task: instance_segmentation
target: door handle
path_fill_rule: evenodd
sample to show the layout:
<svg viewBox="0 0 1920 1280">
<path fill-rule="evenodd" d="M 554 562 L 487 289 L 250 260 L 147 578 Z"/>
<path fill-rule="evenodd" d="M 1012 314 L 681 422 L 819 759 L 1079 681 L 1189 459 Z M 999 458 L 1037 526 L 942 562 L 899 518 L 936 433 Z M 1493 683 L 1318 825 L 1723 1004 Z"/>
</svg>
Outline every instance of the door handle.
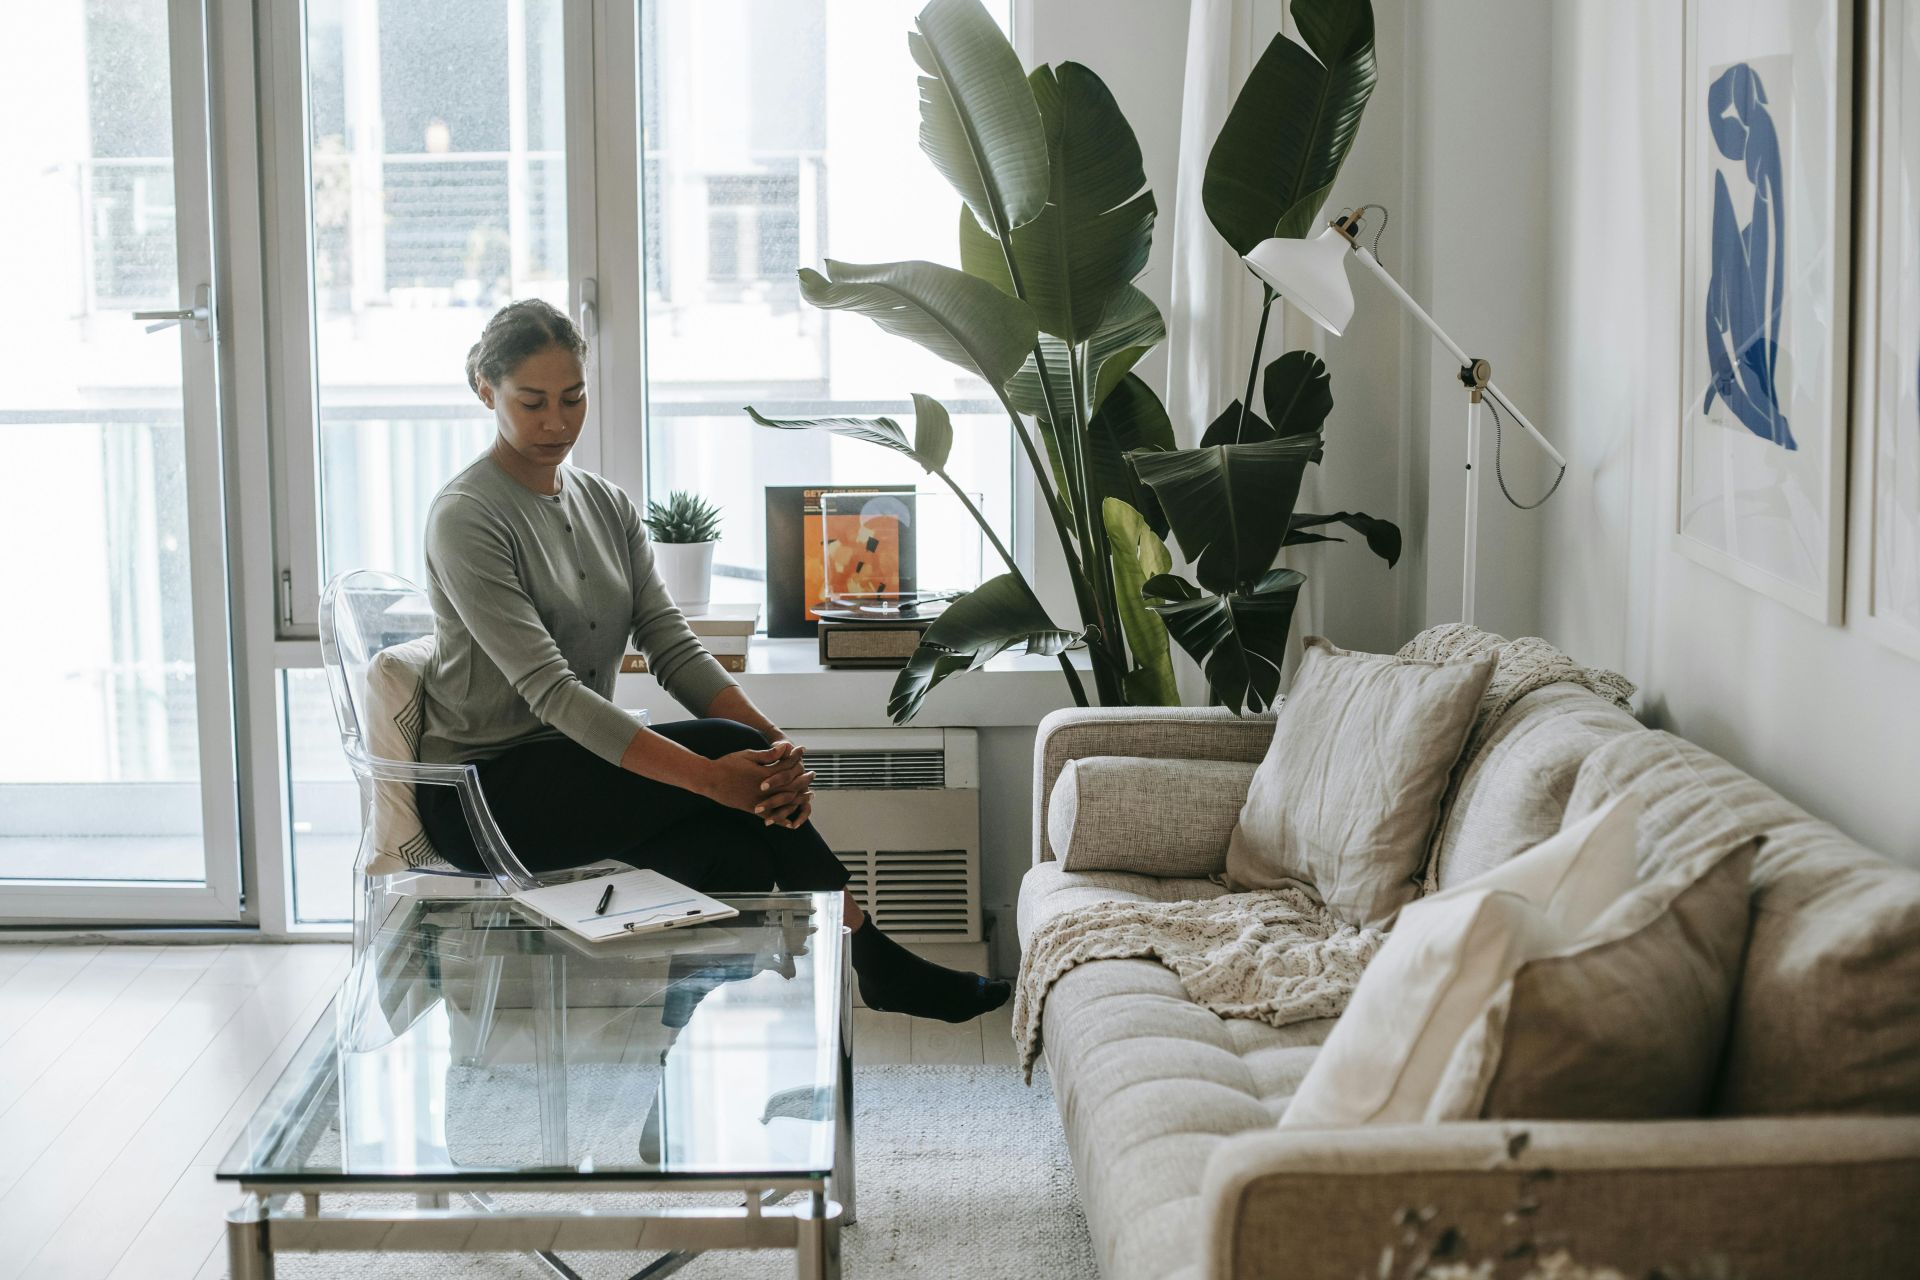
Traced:
<svg viewBox="0 0 1920 1280">
<path fill-rule="evenodd" d="M 579 300 L 576 321 L 582 336 L 590 343 L 597 338 L 597 281 L 593 278 L 583 278 L 580 283 L 579 292 Z"/>
<path fill-rule="evenodd" d="M 196 305 L 188 309 L 134 311 L 132 319 L 155 322 L 146 325 L 146 331 L 152 333 L 185 322 L 191 322 L 194 326 L 196 334 L 202 341 L 210 340 L 213 333 L 213 317 L 210 286 L 202 285 L 196 289 Z"/>
</svg>

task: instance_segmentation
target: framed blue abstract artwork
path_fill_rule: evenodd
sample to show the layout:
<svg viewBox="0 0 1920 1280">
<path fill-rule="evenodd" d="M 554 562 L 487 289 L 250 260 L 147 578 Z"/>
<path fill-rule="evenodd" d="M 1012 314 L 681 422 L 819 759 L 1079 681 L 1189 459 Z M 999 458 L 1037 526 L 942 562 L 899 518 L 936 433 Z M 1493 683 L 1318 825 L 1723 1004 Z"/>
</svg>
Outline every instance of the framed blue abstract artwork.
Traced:
<svg viewBox="0 0 1920 1280">
<path fill-rule="evenodd" d="M 1853 9 L 1852 0 L 1688 0 L 1685 108 L 1683 353 L 1676 524 L 1678 548 L 1705 565 L 1825 622 L 1839 623 L 1843 604 L 1849 359 Z"/>
<path fill-rule="evenodd" d="M 1867 85 L 1861 99 L 1866 109 L 1859 284 L 1862 329 L 1856 402 L 1862 432 L 1856 462 L 1855 621 L 1891 647 L 1920 659 L 1920 0 L 1873 0 L 1864 13 Z"/>
</svg>

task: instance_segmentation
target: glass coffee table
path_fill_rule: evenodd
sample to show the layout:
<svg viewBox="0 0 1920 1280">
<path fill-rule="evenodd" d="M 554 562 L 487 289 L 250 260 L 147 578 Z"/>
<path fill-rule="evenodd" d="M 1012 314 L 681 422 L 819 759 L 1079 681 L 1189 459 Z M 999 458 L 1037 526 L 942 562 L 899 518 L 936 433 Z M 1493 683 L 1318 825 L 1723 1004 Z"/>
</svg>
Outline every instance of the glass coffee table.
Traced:
<svg viewBox="0 0 1920 1280">
<path fill-rule="evenodd" d="M 703 1250 L 793 1248 L 801 1278 L 839 1276 L 839 1225 L 854 1221 L 850 976 L 838 893 L 730 897 L 738 918 L 598 945 L 552 929 L 503 898 L 413 898 L 377 936 L 218 1169 L 245 1197 L 227 1219 L 232 1280 L 271 1278 L 275 1254 L 290 1252 L 528 1252 L 559 1277 L 577 1276 L 562 1255 L 583 1250 L 659 1254 L 635 1276 L 664 1276 Z"/>
</svg>

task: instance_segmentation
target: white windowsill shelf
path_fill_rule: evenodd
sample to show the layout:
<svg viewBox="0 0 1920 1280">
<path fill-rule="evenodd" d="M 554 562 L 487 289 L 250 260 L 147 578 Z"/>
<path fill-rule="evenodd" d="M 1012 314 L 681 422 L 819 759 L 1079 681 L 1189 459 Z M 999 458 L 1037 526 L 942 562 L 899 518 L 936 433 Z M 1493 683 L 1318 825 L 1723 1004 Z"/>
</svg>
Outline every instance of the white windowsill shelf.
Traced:
<svg viewBox="0 0 1920 1280">
<path fill-rule="evenodd" d="M 818 728 L 889 727 L 886 704 L 897 670 L 828 669 L 820 665 L 815 639 L 771 639 L 757 635 L 749 646 L 747 670 L 734 676 L 759 708 L 779 725 Z M 993 660 L 985 668 L 950 678 L 930 694 L 912 723 L 916 728 L 1035 726 L 1048 712 L 1074 704 L 1057 659 L 1011 654 Z M 686 718 L 691 714 L 665 693 L 650 674 L 620 674 L 613 698 L 619 706 L 650 712 L 655 724 Z M 1085 653 L 1072 654 L 1074 665 L 1090 694 L 1093 682 Z"/>
</svg>

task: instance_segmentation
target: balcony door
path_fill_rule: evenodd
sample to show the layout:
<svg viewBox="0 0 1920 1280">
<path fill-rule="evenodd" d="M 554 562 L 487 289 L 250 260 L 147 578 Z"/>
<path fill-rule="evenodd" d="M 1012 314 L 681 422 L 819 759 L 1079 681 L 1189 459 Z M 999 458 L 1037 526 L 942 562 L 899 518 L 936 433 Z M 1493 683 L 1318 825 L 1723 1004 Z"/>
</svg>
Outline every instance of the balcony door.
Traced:
<svg viewBox="0 0 1920 1280">
<path fill-rule="evenodd" d="M 178 0 L 75 0 L 20 10 L 29 49 L 0 80 L 0 117 L 14 123 L 0 137 L 0 242 L 11 246 L 0 325 L 0 672 L 0 922 L 231 921 L 241 914 L 219 410 L 219 336 L 210 217 L 207 45 L 201 4 Z"/>
</svg>

